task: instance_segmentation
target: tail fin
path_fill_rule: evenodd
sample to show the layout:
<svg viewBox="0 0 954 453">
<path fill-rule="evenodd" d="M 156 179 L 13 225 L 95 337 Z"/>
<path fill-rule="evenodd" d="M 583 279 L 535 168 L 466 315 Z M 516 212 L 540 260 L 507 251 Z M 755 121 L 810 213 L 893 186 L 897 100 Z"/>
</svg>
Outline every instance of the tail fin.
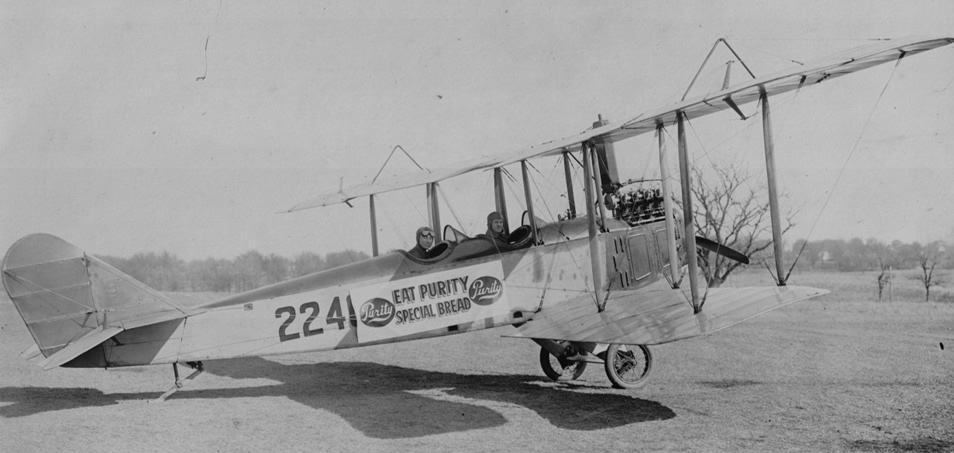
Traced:
<svg viewBox="0 0 954 453">
<path fill-rule="evenodd" d="M 64 364 L 88 350 L 126 329 L 183 317 L 187 314 L 184 308 L 167 297 L 59 238 L 48 234 L 33 234 L 20 239 L 8 251 L 2 263 L 2 276 L 4 287 L 30 331 L 40 351 L 46 359 L 39 364 L 47 369 Z"/>
</svg>

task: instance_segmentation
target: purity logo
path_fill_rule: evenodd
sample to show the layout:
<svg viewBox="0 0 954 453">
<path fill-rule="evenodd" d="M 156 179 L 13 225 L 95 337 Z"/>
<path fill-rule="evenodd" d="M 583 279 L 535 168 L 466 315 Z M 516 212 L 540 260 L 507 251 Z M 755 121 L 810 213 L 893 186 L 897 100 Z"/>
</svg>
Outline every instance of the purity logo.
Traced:
<svg viewBox="0 0 954 453">
<path fill-rule="evenodd" d="M 360 309 L 360 318 L 362 323 L 369 327 L 382 327 L 387 325 L 391 322 L 395 315 L 394 305 L 388 300 L 380 298 L 374 298 L 363 304 Z"/>
<path fill-rule="evenodd" d="M 501 281 L 494 277 L 490 276 L 484 276 L 474 280 L 468 291 L 468 295 L 473 303 L 484 306 L 489 305 L 500 299 L 503 293 L 503 287 Z"/>
</svg>

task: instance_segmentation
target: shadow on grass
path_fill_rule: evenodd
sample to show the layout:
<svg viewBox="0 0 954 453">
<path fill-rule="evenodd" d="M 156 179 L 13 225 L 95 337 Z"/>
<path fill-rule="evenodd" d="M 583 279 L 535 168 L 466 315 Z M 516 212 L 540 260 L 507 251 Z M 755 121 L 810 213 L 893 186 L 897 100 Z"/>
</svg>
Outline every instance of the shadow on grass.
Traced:
<svg viewBox="0 0 954 453">
<path fill-rule="evenodd" d="M 550 383 L 542 385 L 540 377 L 523 375 L 472 375 L 428 371 L 364 362 L 341 362 L 300 365 L 284 365 L 259 358 L 248 358 L 211 362 L 206 368 L 207 372 L 236 379 L 268 378 L 281 384 L 238 388 L 189 390 L 188 386 L 172 396 L 170 400 L 283 397 L 307 406 L 335 413 L 369 437 L 385 439 L 416 437 L 500 426 L 508 421 L 496 408 L 505 403 L 529 409 L 559 428 L 577 430 L 596 430 L 676 417 L 672 410 L 656 402 L 640 399 L 619 391 L 596 393 L 593 388 L 586 391 Z M 105 394 L 98 390 L 85 388 L 0 387 L 0 403 L 13 403 L 0 407 L 0 417 L 20 417 L 48 411 L 113 405 L 122 401 L 154 399 L 162 393 Z"/>
<path fill-rule="evenodd" d="M 875 452 L 901 452 L 936 453 L 950 452 L 954 446 L 951 442 L 931 437 L 924 437 L 922 438 L 900 440 L 859 440 L 848 443 L 849 448 L 856 451 Z"/>
<path fill-rule="evenodd" d="M 9 418 L 27 416 L 42 412 L 93 407 L 109 406 L 116 404 L 121 400 L 147 398 L 149 394 L 139 394 L 133 397 L 108 395 L 99 390 L 90 388 L 56 388 L 34 387 L 0 387 L 0 404 L 6 404 L 0 408 L 0 417 Z"/>
<path fill-rule="evenodd" d="M 699 384 L 709 387 L 714 388 L 724 389 L 738 387 L 756 385 L 761 384 L 761 382 L 751 380 L 731 379 L 724 379 L 726 380 L 704 381 L 700 381 Z"/>
</svg>

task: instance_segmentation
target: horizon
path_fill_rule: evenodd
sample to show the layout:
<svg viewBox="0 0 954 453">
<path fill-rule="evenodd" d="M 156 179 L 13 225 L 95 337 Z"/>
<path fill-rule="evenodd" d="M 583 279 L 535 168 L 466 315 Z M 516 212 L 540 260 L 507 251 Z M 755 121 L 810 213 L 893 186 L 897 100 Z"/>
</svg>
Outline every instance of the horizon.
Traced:
<svg viewBox="0 0 954 453">
<path fill-rule="evenodd" d="M 331 254 L 350 252 L 364 253 L 369 258 L 373 258 L 370 254 L 360 250 L 349 248 L 320 252 L 312 250 L 302 250 L 290 255 L 285 255 L 274 253 L 267 253 L 252 249 L 246 250 L 231 257 L 222 257 L 210 256 L 185 259 L 181 257 L 176 253 L 168 250 L 140 250 L 128 255 L 121 256 L 105 254 L 98 254 L 94 251 L 83 250 L 100 258 L 106 258 L 128 259 L 141 254 L 149 254 L 160 255 L 166 253 L 175 258 L 188 262 L 209 260 L 233 260 L 247 253 L 254 252 L 266 257 L 275 256 L 291 260 L 302 254 L 312 253 L 324 258 Z M 852 237 L 854 238 L 826 238 L 807 241 L 811 243 L 816 243 L 832 241 L 841 241 L 847 243 L 860 238 L 866 245 L 870 239 L 879 240 L 881 239 Z M 792 241 L 785 240 L 784 252 L 795 252 L 794 248 L 803 238 Z M 954 245 L 950 239 L 939 239 L 938 242 L 945 246 Z M 926 245 L 934 241 L 923 243 L 916 241 L 899 241 L 903 244 L 913 245 L 915 243 Z M 400 249 L 392 248 L 387 250 L 381 251 L 380 256 Z M 896 240 L 880 242 L 889 246 Z M 761 238 L 770 241 L 771 236 Z M 771 248 L 765 251 L 770 252 Z"/>
</svg>

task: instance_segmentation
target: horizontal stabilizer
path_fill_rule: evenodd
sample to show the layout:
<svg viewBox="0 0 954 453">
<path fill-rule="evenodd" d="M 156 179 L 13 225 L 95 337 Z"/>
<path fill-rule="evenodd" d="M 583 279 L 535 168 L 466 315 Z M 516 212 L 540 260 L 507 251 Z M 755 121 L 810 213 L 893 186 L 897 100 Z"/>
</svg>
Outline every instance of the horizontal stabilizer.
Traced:
<svg viewBox="0 0 954 453">
<path fill-rule="evenodd" d="M 64 348 L 37 364 L 45 370 L 48 370 L 64 364 L 77 357 L 88 350 L 93 348 L 112 337 L 123 331 L 123 327 L 106 327 L 100 326 L 88 334 L 77 340 L 71 342 Z"/>
<path fill-rule="evenodd" d="M 715 288 L 709 290 L 702 313 L 694 314 L 686 296 L 678 289 L 660 288 L 617 292 L 610 297 L 603 312 L 596 312 L 591 295 L 579 297 L 538 313 L 516 331 L 513 337 L 550 339 L 589 342 L 650 345 L 667 343 L 714 332 L 791 303 L 825 294 L 829 291 L 807 287 L 771 287 Z"/>
<path fill-rule="evenodd" d="M 42 354 L 39 348 L 35 343 L 27 349 L 20 353 L 20 357 L 25 360 L 30 361 L 34 359 L 42 357 Z"/>
</svg>

